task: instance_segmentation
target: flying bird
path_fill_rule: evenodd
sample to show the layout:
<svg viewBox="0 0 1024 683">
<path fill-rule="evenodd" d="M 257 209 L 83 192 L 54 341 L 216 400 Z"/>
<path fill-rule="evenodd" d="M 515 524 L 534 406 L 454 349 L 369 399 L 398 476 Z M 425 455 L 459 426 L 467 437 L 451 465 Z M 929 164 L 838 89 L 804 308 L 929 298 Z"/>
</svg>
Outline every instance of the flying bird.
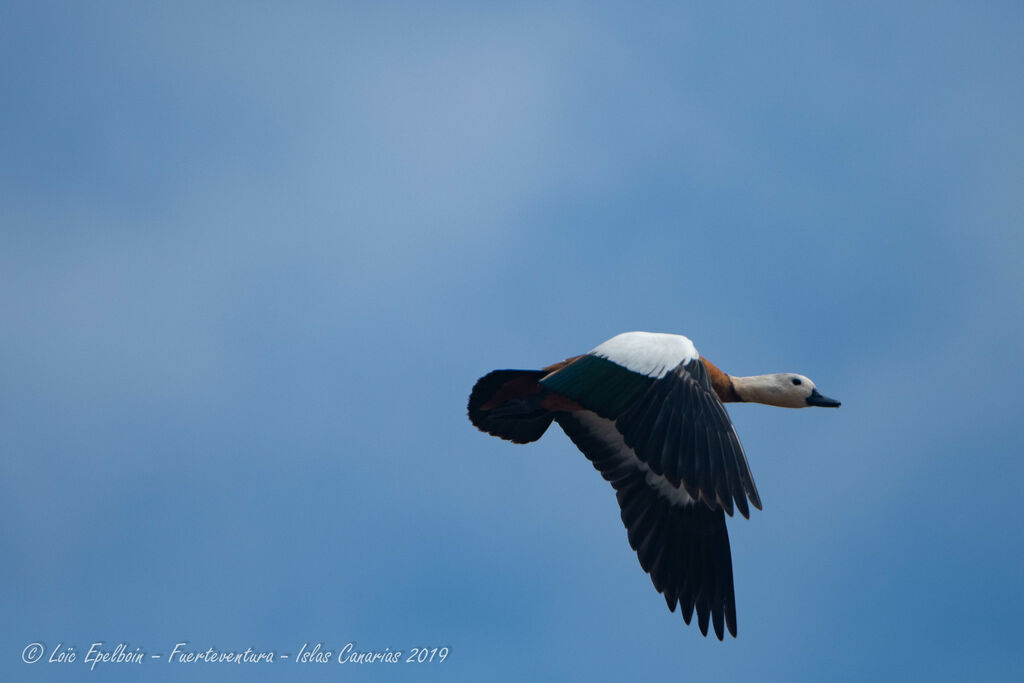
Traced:
<svg viewBox="0 0 1024 683">
<path fill-rule="evenodd" d="M 477 380 L 467 404 L 470 421 L 481 431 L 519 444 L 538 440 L 554 420 L 615 490 L 630 545 L 673 613 L 677 604 L 687 625 L 696 611 L 700 630 L 706 637 L 710 621 L 719 640 L 724 639 L 724 628 L 736 637 L 736 613 L 731 556 L 725 518 L 736 510 L 749 519 L 749 505 L 763 507 L 742 446 L 723 403 L 752 402 L 791 408 L 841 406 L 839 401 L 823 396 L 808 377 L 790 372 L 737 378 L 725 373 L 700 355 L 689 338 L 673 334 L 629 332 L 612 337 L 589 352 L 537 370 L 495 370 Z"/>
</svg>

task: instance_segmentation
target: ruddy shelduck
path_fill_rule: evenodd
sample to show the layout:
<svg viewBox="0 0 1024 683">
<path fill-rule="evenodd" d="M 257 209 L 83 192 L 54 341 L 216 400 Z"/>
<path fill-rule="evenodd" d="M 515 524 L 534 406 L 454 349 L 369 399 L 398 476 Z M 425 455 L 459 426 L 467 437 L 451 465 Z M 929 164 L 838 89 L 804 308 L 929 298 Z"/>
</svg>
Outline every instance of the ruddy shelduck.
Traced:
<svg viewBox="0 0 1024 683">
<path fill-rule="evenodd" d="M 706 636 L 710 620 L 719 639 L 723 639 L 725 627 L 735 638 L 737 631 L 732 566 L 725 516 L 737 511 L 749 518 L 749 504 L 761 510 L 761 501 L 742 446 L 723 403 L 752 402 L 784 407 L 839 407 L 840 402 L 822 395 L 808 377 L 790 372 L 738 378 L 725 373 L 700 355 L 689 338 L 673 334 L 626 332 L 609 339 L 588 353 L 536 370 L 496 370 L 478 380 L 470 395 L 468 409 L 470 421 L 483 432 L 520 444 L 537 440 L 555 421 L 616 491 L 630 546 L 673 612 L 678 603 L 687 625 L 696 611 L 701 632 Z"/>
</svg>

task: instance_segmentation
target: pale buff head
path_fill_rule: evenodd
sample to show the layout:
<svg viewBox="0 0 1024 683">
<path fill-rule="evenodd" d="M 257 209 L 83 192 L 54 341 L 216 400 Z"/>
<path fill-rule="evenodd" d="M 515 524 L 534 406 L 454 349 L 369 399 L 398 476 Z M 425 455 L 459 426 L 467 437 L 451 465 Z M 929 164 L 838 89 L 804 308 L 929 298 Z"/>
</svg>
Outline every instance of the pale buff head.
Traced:
<svg viewBox="0 0 1024 683">
<path fill-rule="evenodd" d="M 778 373 L 746 377 L 732 377 L 733 384 L 738 395 L 744 401 L 791 408 L 802 408 L 811 406 L 826 407 L 839 407 L 841 402 L 821 395 L 811 380 L 805 376 L 793 373 Z"/>
</svg>

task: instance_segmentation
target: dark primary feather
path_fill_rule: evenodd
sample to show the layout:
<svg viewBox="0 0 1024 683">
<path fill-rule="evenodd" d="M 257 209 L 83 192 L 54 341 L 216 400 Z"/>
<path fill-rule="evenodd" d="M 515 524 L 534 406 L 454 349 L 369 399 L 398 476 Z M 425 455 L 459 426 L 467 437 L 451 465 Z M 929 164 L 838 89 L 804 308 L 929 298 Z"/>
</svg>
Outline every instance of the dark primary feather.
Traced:
<svg viewBox="0 0 1024 683">
<path fill-rule="evenodd" d="M 565 432 L 615 490 L 630 545 L 636 552 L 642 568 L 650 575 L 655 589 L 663 595 L 671 612 L 678 605 L 685 621 L 689 624 L 696 609 L 700 629 L 705 636 L 711 623 L 718 639 L 723 639 L 725 627 L 734 637 L 737 632 L 731 554 L 723 509 L 710 509 L 707 505 L 673 503 L 646 480 L 647 471 L 626 446 L 612 422 L 588 411 L 574 413 L 562 413 L 555 418 Z"/>
</svg>

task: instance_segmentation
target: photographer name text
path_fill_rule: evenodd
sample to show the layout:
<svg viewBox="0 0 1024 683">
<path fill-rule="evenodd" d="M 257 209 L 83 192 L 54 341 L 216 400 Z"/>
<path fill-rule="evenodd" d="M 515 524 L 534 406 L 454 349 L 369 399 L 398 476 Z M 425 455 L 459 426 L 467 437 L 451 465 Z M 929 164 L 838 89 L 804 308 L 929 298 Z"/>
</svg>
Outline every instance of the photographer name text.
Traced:
<svg viewBox="0 0 1024 683">
<path fill-rule="evenodd" d="M 360 649 L 353 640 L 339 647 L 329 647 L 323 641 L 314 643 L 305 642 L 296 651 L 264 650 L 248 647 L 243 650 L 228 650 L 215 647 L 198 648 L 185 641 L 178 642 L 164 652 L 150 652 L 125 642 L 111 643 L 97 640 L 84 649 L 61 642 L 49 648 L 42 642 L 31 642 L 22 650 L 22 660 L 27 664 L 43 663 L 57 665 L 86 665 L 92 671 L 98 666 L 115 665 L 139 665 L 149 662 L 165 662 L 169 664 L 273 664 L 278 663 L 317 664 L 412 664 L 444 663 L 450 653 L 450 647 L 413 647 L 405 649 Z"/>
</svg>

